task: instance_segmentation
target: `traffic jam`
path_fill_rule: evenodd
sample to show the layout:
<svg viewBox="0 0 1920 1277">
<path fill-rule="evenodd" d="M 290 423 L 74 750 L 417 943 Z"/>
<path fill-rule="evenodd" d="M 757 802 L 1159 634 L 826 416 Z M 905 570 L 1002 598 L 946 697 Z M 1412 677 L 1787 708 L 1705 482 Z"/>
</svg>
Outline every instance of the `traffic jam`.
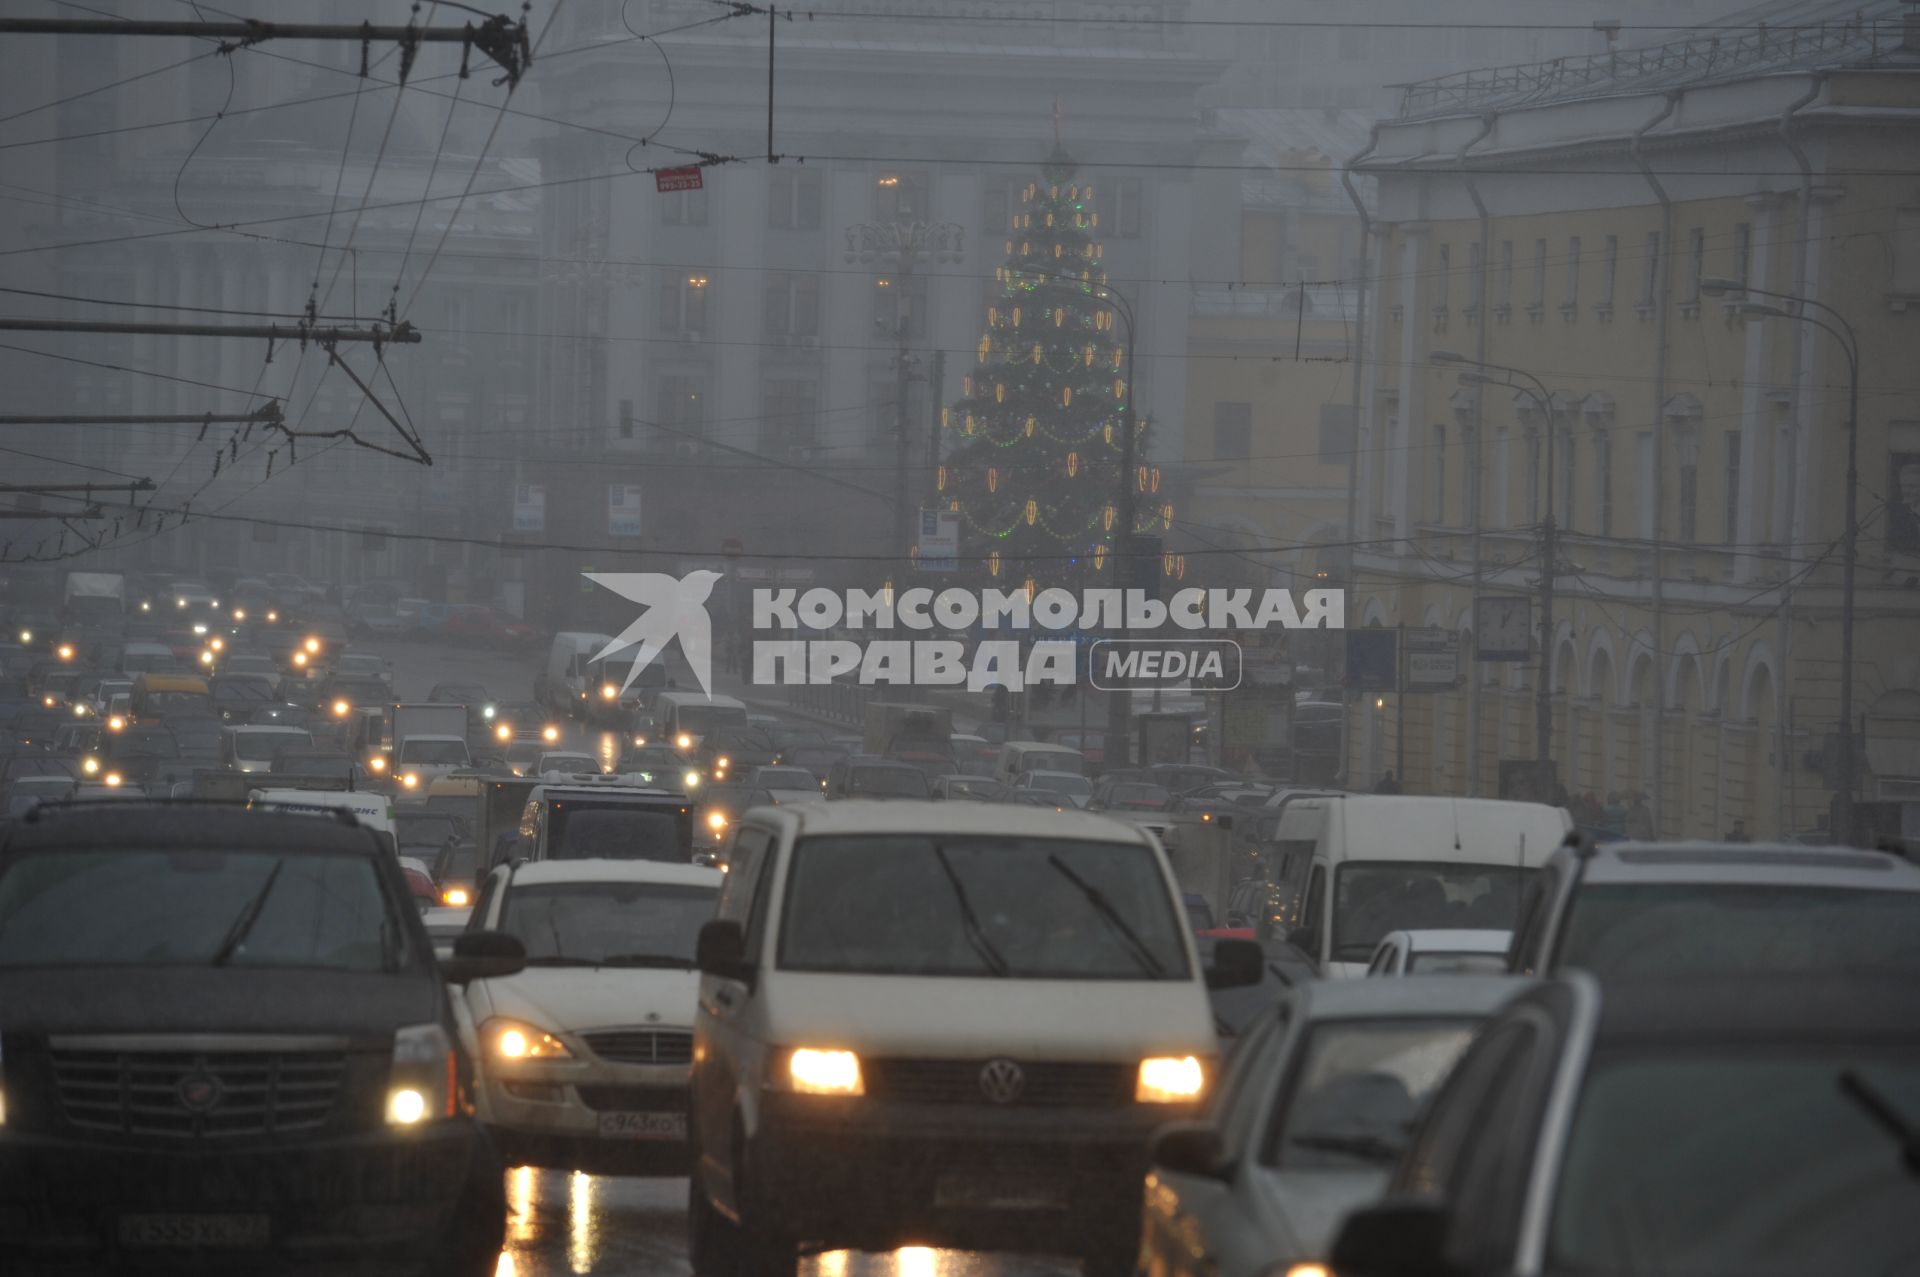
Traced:
<svg viewBox="0 0 1920 1277">
<path fill-rule="evenodd" d="M 676 657 L 630 674 L 631 652 L 609 634 L 481 626 L 387 584 L 343 593 L 294 578 L 76 572 L 6 579 L 4 830 L 0 838 L 0 1224 L 9 1274 L 110 1270 L 478 1274 L 685 1271 L 754 1277 L 886 1263 L 905 1271 L 1071 1269 L 1096 1277 L 1390 1277 L 1448 1273 L 1721 1274 L 1920 1271 L 1920 866 L 1893 849 L 1631 841 L 1578 826 L 1559 805 L 1274 785 L 1205 762 L 1205 737 L 1180 719 L 1186 759 L 1127 768 L 954 699 L 870 699 L 859 735 L 745 683 L 706 693 Z M 1173 716 L 1140 714 L 1142 745 Z"/>
</svg>

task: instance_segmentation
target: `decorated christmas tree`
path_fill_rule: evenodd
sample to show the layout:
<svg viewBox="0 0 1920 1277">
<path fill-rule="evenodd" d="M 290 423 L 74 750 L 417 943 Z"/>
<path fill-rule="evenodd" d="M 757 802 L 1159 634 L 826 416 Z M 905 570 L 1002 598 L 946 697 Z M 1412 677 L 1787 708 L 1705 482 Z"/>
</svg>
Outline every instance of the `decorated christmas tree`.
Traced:
<svg viewBox="0 0 1920 1277">
<path fill-rule="evenodd" d="M 1121 584 L 1119 554 L 1125 543 L 1117 502 L 1128 419 L 1124 329 L 1106 286 L 1093 186 L 1080 180 L 1063 149 L 1057 146 L 1036 180 L 1025 188 L 1005 246 L 1006 262 L 996 273 L 997 287 L 961 398 L 944 413 L 940 496 L 961 519 L 962 558 L 1000 582 L 1112 588 Z M 1135 530 L 1158 530 L 1172 519 L 1158 492 L 1158 473 L 1147 465 L 1147 425 L 1135 421 Z"/>
</svg>

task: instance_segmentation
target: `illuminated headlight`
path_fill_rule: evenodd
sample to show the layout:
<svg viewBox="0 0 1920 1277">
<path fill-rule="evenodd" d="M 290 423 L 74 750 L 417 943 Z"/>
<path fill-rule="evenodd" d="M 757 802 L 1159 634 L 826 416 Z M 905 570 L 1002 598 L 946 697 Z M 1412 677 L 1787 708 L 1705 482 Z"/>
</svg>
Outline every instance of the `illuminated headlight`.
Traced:
<svg viewBox="0 0 1920 1277">
<path fill-rule="evenodd" d="M 18 633 L 19 640 L 22 645 L 30 644 L 33 640 L 33 632 L 29 629 L 23 629 Z"/>
<path fill-rule="evenodd" d="M 564 1060 L 572 1058 L 569 1049 L 551 1034 L 524 1022 L 496 1017 L 481 1026 L 480 1038 L 494 1058 L 506 1060 Z"/>
<path fill-rule="evenodd" d="M 699 772 L 689 771 L 683 774 L 683 782 L 688 789 L 696 788 L 700 782 Z"/>
<path fill-rule="evenodd" d="M 76 704 L 72 707 L 75 718 L 85 718 L 89 712 L 89 708 L 84 704 Z"/>
<path fill-rule="evenodd" d="M 494 719 L 497 711 L 495 706 L 489 705 L 483 708 L 482 713 L 483 719 L 488 720 Z"/>
<path fill-rule="evenodd" d="M 603 699 L 611 701 L 617 698 L 618 694 L 618 688 L 614 685 L 609 683 L 601 686 L 600 692 Z"/>
<path fill-rule="evenodd" d="M 730 767 L 731 763 L 729 756 L 721 755 L 716 760 L 716 764 L 717 768 L 724 770 Z"/>
<path fill-rule="evenodd" d="M 209 641 L 210 648 L 216 653 L 224 650 L 224 639 L 218 636 L 214 636 Z"/>
<path fill-rule="evenodd" d="M 633 745 L 637 748 L 645 747 L 647 742 L 645 736 L 635 736 L 633 739 Z"/>
<path fill-rule="evenodd" d="M 1331 1270 L 1322 1264 L 1311 1262 L 1292 1264 L 1284 1270 L 1285 1277 L 1332 1277 Z M 1269 1271 L 1277 1273 L 1281 1270 L 1275 1269 Z"/>
<path fill-rule="evenodd" d="M 321 643 L 319 639 L 315 637 L 309 637 L 305 639 L 303 646 L 306 652 L 312 654 L 318 654 L 321 649 Z"/>
<path fill-rule="evenodd" d="M 1198 1098 L 1205 1087 L 1205 1073 L 1202 1064 L 1195 1056 L 1157 1057 L 1145 1059 L 1140 1064 L 1136 1089 L 1136 1101 L 1165 1103 L 1190 1101 Z"/>
<path fill-rule="evenodd" d="M 305 667 L 308 663 L 308 653 L 304 651 L 297 651 L 292 654 L 292 663 L 297 667 Z"/>
<path fill-rule="evenodd" d="M 210 666 L 214 663 L 215 655 L 213 651 L 204 649 L 200 655 L 200 663 Z"/>
<path fill-rule="evenodd" d="M 337 699 L 332 706 L 332 710 L 335 715 L 339 717 L 344 717 L 350 712 L 351 706 L 349 702 L 343 699 Z"/>
<path fill-rule="evenodd" d="M 126 724 L 125 718 L 120 715 L 114 715 L 108 719 L 107 726 L 110 731 L 119 731 L 123 730 Z"/>
<path fill-rule="evenodd" d="M 442 896 L 442 904 L 448 907 L 464 907 L 470 904 L 469 892 L 464 888 L 454 887 L 446 890 Z"/>
<path fill-rule="evenodd" d="M 48 708 L 54 708 L 57 704 L 57 698 L 51 694 L 47 694 L 43 696 L 43 707 Z"/>
<path fill-rule="evenodd" d="M 117 772 L 107 772 L 103 778 L 103 782 L 109 787 L 120 787 L 123 783 L 123 778 L 121 774 Z"/>
<path fill-rule="evenodd" d="M 266 619 L 270 623 L 278 622 L 278 613 L 274 610 L 269 610 L 266 615 Z"/>
<path fill-rule="evenodd" d="M 232 614 L 235 622 L 244 622 L 248 616 L 244 609 L 235 609 Z"/>
<path fill-rule="evenodd" d="M 386 771 L 388 764 L 388 759 L 383 755 L 375 755 L 368 760 L 368 765 L 370 770 L 377 773 Z"/>
<path fill-rule="evenodd" d="M 400 778 L 401 785 L 410 790 L 416 789 L 419 784 L 419 775 L 412 773 L 402 774 Z"/>
<path fill-rule="evenodd" d="M 495 732 L 496 738 L 502 741 L 510 741 L 512 737 L 512 730 L 511 725 L 503 723 L 496 727 Z"/>
<path fill-rule="evenodd" d="M 682 750 L 690 749 L 693 744 L 693 739 L 690 734 L 682 733 L 676 737 L 676 747 Z"/>
<path fill-rule="evenodd" d="M 198 636 L 205 636 L 208 632 L 208 626 L 204 623 L 195 623 L 192 627 L 192 632 Z"/>
<path fill-rule="evenodd" d="M 99 773 L 101 764 L 97 758 L 90 756 L 82 760 L 82 769 L 85 774 L 91 776 Z"/>
<path fill-rule="evenodd" d="M 151 612 L 151 603 L 148 601 L 142 601 L 140 605 L 140 610 L 143 612 Z"/>
<path fill-rule="evenodd" d="M 63 661 L 70 661 L 74 658 L 75 650 L 71 644 L 62 643 L 57 649 L 58 658 Z"/>
<path fill-rule="evenodd" d="M 176 607 L 179 609 L 183 609 L 187 607 L 187 601 L 184 597 L 176 598 Z"/>
<path fill-rule="evenodd" d="M 789 1055 L 787 1072 L 789 1085 L 796 1092 L 825 1095 L 858 1096 L 865 1093 L 858 1056 L 851 1051 L 807 1048 L 797 1048 Z"/>
<path fill-rule="evenodd" d="M 438 1023 L 429 1023 L 399 1028 L 395 1034 L 385 1115 L 389 1125 L 414 1126 L 456 1115 L 457 1060 L 450 1039 Z"/>
<path fill-rule="evenodd" d="M 727 817 L 723 812 L 715 811 L 708 814 L 706 821 L 709 828 L 717 832 L 725 829 L 729 822 Z"/>
<path fill-rule="evenodd" d="M 548 742 L 557 742 L 560 738 L 560 732 L 558 727 L 549 725 L 543 729 L 542 735 L 544 740 Z"/>
</svg>

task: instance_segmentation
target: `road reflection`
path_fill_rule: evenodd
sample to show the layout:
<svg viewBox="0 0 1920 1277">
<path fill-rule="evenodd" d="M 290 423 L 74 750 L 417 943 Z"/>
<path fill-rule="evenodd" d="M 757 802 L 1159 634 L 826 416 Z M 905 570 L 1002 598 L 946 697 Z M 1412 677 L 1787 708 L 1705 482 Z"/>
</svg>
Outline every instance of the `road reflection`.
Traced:
<svg viewBox="0 0 1920 1277">
<path fill-rule="evenodd" d="M 691 1272 L 685 1249 L 686 1180 L 603 1177 L 518 1166 L 507 1173 L 509 1215 L 506 1244 L 495 1277 L 561 1277 L 565 1275 L 610 1274 L 685 1277 Z M 883 1255 L 840 1251 L 821 1254 L 802 1263 L 800 1277 L 1063 1277 L 1076 1271 L 1075 1264 L 1019 1257 L 909 1247 Z"/>
</svg>

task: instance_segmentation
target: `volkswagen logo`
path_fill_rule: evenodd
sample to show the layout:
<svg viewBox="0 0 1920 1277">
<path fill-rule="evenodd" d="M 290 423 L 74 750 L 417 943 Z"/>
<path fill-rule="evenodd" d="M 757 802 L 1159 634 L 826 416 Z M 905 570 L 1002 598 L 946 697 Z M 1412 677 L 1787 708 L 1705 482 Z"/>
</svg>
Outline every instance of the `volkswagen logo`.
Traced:
<svg viewBox="0 0 1920 1277">
<path fill-rule="evenodd" d="M 1025 1080 L 1024 1072 L 1019 1064 L 1010 1059 L 1000 1058 L 987 1062 L 982 1068 L 979 1075 L 979 1086 L 982 1094 L 988 1101 L 998 1104 L 1008 1104 L 1017 1100 L 1024 1090 Z"/>
<path fill-rule="evenodd" d="M 182 1107 L 193 1113 L 205 1113 L 217 1107 L 223 1097 L 223 1089 L 220 1081 L 203 1069 L 198 1069 L 182 1077 L 176 1086 L 176 1095 Z"/>
</svg>

